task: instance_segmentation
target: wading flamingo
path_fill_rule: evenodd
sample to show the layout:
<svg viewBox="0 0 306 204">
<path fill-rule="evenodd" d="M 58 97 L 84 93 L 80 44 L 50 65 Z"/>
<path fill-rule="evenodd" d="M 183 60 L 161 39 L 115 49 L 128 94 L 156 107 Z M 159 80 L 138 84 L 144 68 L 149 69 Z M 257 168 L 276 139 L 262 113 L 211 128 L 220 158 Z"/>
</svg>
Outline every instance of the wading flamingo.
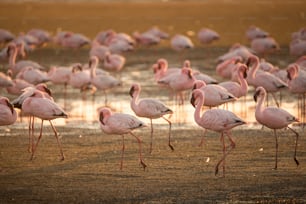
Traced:
<svg viewBox="0 0 306 204">
<path fill-rule="evenodd" d="M 201 110 L 205 100 L 205 95 L 201 90 L 197 90 L 193 90 L 191 100 L 191 104 L 196 108 L 194 114 L 194 119 L 197 124 L 201 127 L 205 129 L 210 130 L 221 133 L 221 139 L 223 147 L 223 156 L 218 162 L 215 168 L 215 175 L 217 175 L 219 171 L 219 166 L 222 162 L 223 166 L 223 177 L 225 173 L 225 160 L 227 156 L 235 147 L 235 143 L 231 137 L 231 129 L 237 126 L 247 123 L 233 113 L 229 111 L 221 109 L 212 109 L 206 110 L 201 116 Z M 228 146 L 225 145 L 224 134 L 226 134 L 231 144 Z"/>
<path fill-rule="evenodd" d="M 248 60 L 247 65 L 251 67 L 248 74 L 247 78 L 246 78 L 249 85 L 251 85 L 255 88 L 261 86 L 269 93 L 272 95 L 275 102 L 278 107 L 279 107 L 279 103 L 276 99 L 275 93 L 280 91 L 282 89 L 287 87 L 288 85 L 279 78 L 272 74 L 268 72 L 263 71 L 259 71 L 259 59 L 257 56 L 253 55 L 251 56 L 250 56 Z"/>
<path fill-rule="evenodd" d="M 61 143 L 58 137 L 58 133 L 56 129 L 52 123 L 51 120 L 58 118 L 67 118 L 68 116 L 61 107 L 60 107 L 53 101 L 47 98 L 43 95 L 41 91 L 35 90 L 33 94 L 30 97 L 26 98 L 22 104 L 22 109 L 23 113 L 31 116 L 40 118 L 42 120 L 40 134 L 35 145 L 36 146 L 32 145 L 32 149 L 31 160 L 33 159 L 35 151 L 36 151 L 37 147 L 42 136 L 43 121 L 48 120 L 54 132 L 60 151 L 61 156 L 61 160 L 64 160 L 64 155 L 62 150 Z M 33 125 L 34 123 L 34 117 L 33 119 Z"/>
<path fill-rule="evenodd" d="M 153 125 L 152 121 L 153 119 L 162 118 L 168 122 L 170 124 L 169 125 L 168 146 L 173 150 L 174 150 L 173 146 L 171 144 L 171 121 L 165 118 L 164 115 L 169 114 L 173 114 L 173 111 L 169 108 L 163 103 L 157 99 L 149 98 L 138 99 L 141 91 L 141 86 L 137 83 L 136 83 L 131 86 L 129 93 L 132 98 L 131 102 L 130 104 L 132 109 L 137 116 L 141 117 L 150 118 L 151 130 L 151 131 L 150 154 L 152 151 L 152 145 L 153 129 Z"/>
<path fill-rule="evenodd" d="M 110 109 L 105 107 L 99 110 L 99 120 L 100 126 L 104 133 L 109 134 L 113 134 L 122 135 L 122 152 L 120 169 L 122 170 L 123 165 L 124 149 L 125 151 L 124 135 L 126 134 L 130 134 L 136 138 L 139 145 L 139 157 L 140 163 L 144 169 L 145 171 L 146 166 L 147 165 L 143 162 L 141 150 L 141 140 L 135 135 L 131 132 L 135 129 L 136 129 L 147 126 L 144 123 L 134 116 L 128 114 L 120 113 L 112 113 Z"/>
<path fill-rule="evenodd" d="M 274 134 L 276 142 L 275 161 L 275 165 L 274 169 L 277 169 L 278 157 L 278 137 L 276 133 L 277 128 L 278 129 L 287 128 L 293 132 L 296 136 L 295 144 L 294 159 L 295 163 L 299 166 L 299 163 L 296 157 L 298 142 L 298 140 L 299 134 L 294 130 L 287 125 L 289 125 L 294 122 L 298 122 L 298 119 L 285 110 L 280 108 L 274 107 L 265 107 L 264 104 L 266 97 L 267 93 L 263 87 L 257 87 L 254 96 L 255 103 L 258 99 L 258 102 L 256 106 L 255 115 L 256 120 L 261 124 L 269 128 L 274 130 Z"/>
<path fill-rule="evenodd" d="M 13 106 L 10 102 L 8 98 L 0 96 L 0 126 L 3 126 L 10 125 L 14 124 L 17 119 L 17 114 Z"/>
</svg>

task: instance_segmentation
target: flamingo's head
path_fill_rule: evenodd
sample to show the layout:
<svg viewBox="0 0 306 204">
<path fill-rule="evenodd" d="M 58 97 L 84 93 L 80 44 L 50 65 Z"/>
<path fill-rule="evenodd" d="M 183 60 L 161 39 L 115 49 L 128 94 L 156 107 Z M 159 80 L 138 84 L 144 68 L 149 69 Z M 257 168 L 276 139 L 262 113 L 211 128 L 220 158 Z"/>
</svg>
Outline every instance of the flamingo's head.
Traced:
<svg viewBox="0 0 306 204">
<path fill-rule="evenodd" d="M 141 91 L 140 90 L 140 85 L 136 83 L 132 85 L 130 89 L 129 94 L 132 98 L 134 97 L 134 93 L 137 92 Z"/>
<path fill-rule="evenodd" d="M 265 89 L 264 88 L 260 86 L 261 87 L 257 87 L 255 92 L 253 96 L 255 102 L 257 102 L 258 97 L 260 97 L 260 98 L 264 96 L 266 93 Z"/>
</svg>

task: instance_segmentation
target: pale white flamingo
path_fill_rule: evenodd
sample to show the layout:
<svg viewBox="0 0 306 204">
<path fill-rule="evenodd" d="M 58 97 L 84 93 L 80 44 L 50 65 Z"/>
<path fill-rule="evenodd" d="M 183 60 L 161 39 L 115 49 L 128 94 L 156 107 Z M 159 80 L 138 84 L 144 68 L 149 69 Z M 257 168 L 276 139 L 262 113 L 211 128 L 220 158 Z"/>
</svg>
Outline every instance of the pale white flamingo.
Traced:
<svg viewBox="0 0 306 204">
<path fill-rule="evenodd" d="M 136 135 L 132 133 L 132 131 L 139 128 L 146 127 L 146 125 L 140 120 L 134 116 L 129 114 L 121 113 L 112 113 L 112 111 L 108 108 L 104 107 L 99 110 L 99 122 L 100 126 L 104 133 L 109 134 L 123 135 L 122 136 L 122 152 L 120 168 L 122 171 L 125 146 L 124 137 L 125 134 L 130 134 L 136 138 L 139 145 L 139 157 L 140 163 L 144 169 L 144 171 L 147 166 L 143 161 L 141 150 L 141 140 Z"/>
<path fill-rule="evenodd" d="M 24 47 L 24 43 L 20 42 L 15 42 L 17 43 L 9 42 L 0 52 L 0 61 L 3 62 L 8 62 L 8 61 L 10 57 L 10 53 L 11 55 L 14 51 L 14 49 L 17 49 L 17 55 L 21 57 L 22 58 L 24 58 L 26 55 Z"/>
<path fill-rule="evenodd" d="M 137 31 L 133 32 L 133 36 L 137 43 L 141 45 L 147 46 L 151 46 L 159 44 L 161 40 L 160 38 L 152 33 L 148 32 L 138 33 L 140 32 Z"/>
<path fill-rule="evenodd" d="M 64 160 L 64 155 L 62 150 L 61 143 L 58 137 L 58 133 L 51 120 L 58 118 L 67 118 L 68 116 L 63 109 L 59 106 L 52 100 L 46 98 L 42 92 L 38 90 L 34 90 L 34 92 L 31 96 L 26 98 L 22 104 L 22 110 L 24 114 L 34 117 L 37 117 L 41 119 L 41 127 L 40 134 L 37 140 L 35 146 L 33 143 L 32 145 L 32 149 L 31 160 L 33 159 L 35 151 L 36 151 L 37 147 L 42 136 L 43 121 L 48 120 L 54 132 L 60 151 L 61 156 L 61 160 Z M 32 142 L 34 142 L 34 130 L 32 133 L 32 138 L 33 138 Z M 34 129 L 34 119 L 33 117 L 32 126 Z"/>
<path fill-rule="evenodd" d="M 161 79 L 164 77 L 174 73 L 178 73 L 182 70 L 179 68 L 173 67 L 169 68 L 168 65 L 168 61 L 164 58 L 159 58 L 156 63 L 156 66 L 153 66 L 154 77 L 156 81 L 157 81 Z"/>
<path fill-rule="evenodd" d="M 258 122 L 263 125 L 269 128 L 274 130 L 274 134 L 276 142 L 275 162 L 275 166 L 274 169 L 277 169 L 278 157 L 278 137 L 276 133 L 277 128 L 278 129 L 287 128 L 293 132 L 296 136 L 295 144 L 294 159 L 294 160 L 298 166 L 300 164 L 296 158 L 297 147 L 298 145 L 298 140 L 299 134 L 294 130 L 288 126 L 292 123 L 297 122 L 298 122 L 298 119 L 291 114 L 285 110 L 280 108 L 274 107 L 265 107 L 264 103 L 266 98 L 267 93 L 263 87 L 257 87 L 255 92 L 254 97 L 255 102 L 257 102 L 255 113 L 255 117 Z"/>
<path fill-rule="evenodd" d="M 0 96 L 0 126 L 3 126 L 10 125 L 14 124 L 17 119 L 17 114 L 13 106 L 10 102 L 8 98 Z"/>
<path fill-rule="evenodd" d="M 98 58 L 94 56 L 93 55 L 90 59 L 90 63 L 89 61 L 91 71 L 90 74 L 90 83 L 98 90 L 100 90 L 104 92 L 105 98 L 105 104 L 107 104 L 107 93 L 106 91 L 112 88 L 116 87 L 121 86 L 122 82 L 114 77 L 110 75 L 101 74 L 97 75 L 96 73 L 96 69 L 98 64 Z"/>
<path fill-rule="evenodd" d="M 6 29 L 1 28 L 0 31 L 0 44 L 2 44 L 12 41 L 14 39 L 15 39 L 16 36 L 10 31 Z"/>
<path fill-rule="evenodd" d="M 249 41 L 252 41 L 253 39 L 260 38 L 265 38 L 269 36 L 270 34 L 266 31 L 254 25 L 252 25 L 248 27 L 245 33 L 246 37 Z"/>
<path fill-rule="evenodd" d="M 176 51 L 182 51 L 187 49 L 191 49 L 195 46 L 194 45 L 190 38 L 184 35 L 180 34 L 176 34 L 176 35 L 172 37 L 170 43 L 171 43 L 171 47 Z"/>
<path fill-rule="evenodd" d="M 247 80 L 248 84 L 254 86 L 255 88 L 259 86 L 260 86 L 264 87 L 266 91 L 272 95 L 275 102 L 279 108 L 279 104 L 277 100 L 276 101 L 275 93 L 280 91 L 282 89 L 287 87 L 287 84 L 277 77 L 269 72 L 259 71 L 259 59 L 257 56 L 253 55 L 251 56 L 250 56 L 248 60 L 247 65 L 251 67 L 248 73 Z"/>
<path fill-rule="evenodd" d="M 87 37 L 84 35 L 80 33 L 67 33 L 63 36 L 65 37 L 61 39 L 61 46 L 67 48 L 78 49 L 90 44 L 91 40 Z"/>
<path fill-rule="evenodd" d="M 181 106 L 184 102 L 184 98 L 183 95 L 184 91 L 191 90 L 196 79 L 194 78 L 193 73 L 191 68 L 189 68 L 183 67 L 180 72 L 171 74 L 164 77 L 158 80 L 158 84 L 165 85 L 169 87 L 175 94 L 175 95 L 179 95 L 179 103 Z"/>
<path fill-rule="evenodd" d="M 297 39 L 306 40 L 306 27 L 303 27 L 299 29 L 299 30 L 292 33 L 291 34 L 292 41 L 293 40 Z"/>
<path fill-rule="evenodd" d="M 201 116 L 201 111 L 202 107 L 205 102 L 206 95 L 201 90 L 195 89 L 197 90 L 193 90 L 192 95 L 190 102 L 196 108 L 194 114 L 194 119 L 197 124 L 201 127 L 205 129 L 210 130 L 221 133 L 221 140 L 223 147 L 223 156 L 218 162 L 215 168 L 215 175 L 217 175 L 219 171 L 219 165 L 223 162 L 223 176 L 225 173 L 225 160 L 227 156 L 235 147 L 235 143 L 231 137 L 231 129 L 237 126 L 247 123 L 233 113 L 229 111 L 221 109 L 212 109 L 206 110 Z M 225 134 L 227 135 L 230 142 L 230 146 L 225 146 L 224 135 Z"/>
<path fill-rule="evenodd" d="M 207 28 L 202 28 L 202 29 L 198 31 L 197 36 L 199 40 L 201 43 L 207 45 L 205 44 L 210 44 L 220 39 L 220 34 L 215 31 L 211 29 Z"/>
<path fill-rule="evenodd" d="M 164 104 L 164 103 L 157 99 L 151 98 L 145 98 L 139 99 L 140 91 L 141 93 L 141 88 L 140 84 L 136 83 L 131 86 L 129 93 L 132 98 L 130 105 L 132 109 L 137 116 L 141 117 L 150 118 L 151 130 L 151 131 L 150 154 L 152 151 L 152 145 L 153 129 L 153 125 L 152 121 L 153 119 L 162 118 L 168 122 L 169 126 L 168 142 L 168 146 L 173 150 L 174 150 L 173 146 L 171 144 L 171 121 L 164 117 L 168 114 L 173 114 L 173 111 Z"/>
<path fill-rule="evenodd" d="M 203 105 L 206 106 L 211 107 L 209 108 L 214 107 L 230 102 L 237 100 L 237 98 L 231 93 L 228 90 L 221 86 L 216 84 L 207 84 L 203 81 L 199 80 L 197 80 L 194 82 L 193 89 L 198 89 L 204 92 L 205 94 L 205 100 Z"/>
</svg>

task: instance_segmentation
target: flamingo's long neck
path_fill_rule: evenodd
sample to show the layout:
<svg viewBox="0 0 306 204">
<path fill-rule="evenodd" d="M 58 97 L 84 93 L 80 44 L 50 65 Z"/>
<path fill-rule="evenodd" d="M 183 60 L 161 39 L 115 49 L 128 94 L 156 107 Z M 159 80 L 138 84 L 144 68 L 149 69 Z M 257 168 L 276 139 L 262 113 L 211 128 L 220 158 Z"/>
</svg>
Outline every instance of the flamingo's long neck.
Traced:
<svg viewBox="0 0 306 204">
<path fill-rule="evenodd" d="M 243 71 L 240 71 L 239 69 L 238 76 L 238 80 L 241 86 L 241 88 L 243 92 L 247 92 L 248 88 L 248 84 L 246 80 L 243 76 Z"/>
<path fill-rule="evenodd" d="M 201 119 L 201 110 L 204 103 L 204 95 L 200 95 L 198 100 L 199 100 L 196 105 L 196 108 L 194 114 L 194 118 L 197 123 L 199 123 L 199 122 Z"/>
<path fill-rule="evenodd" d="M 255 114 L 257 115 L 261 115 L 262 112 L 264 108 L 265 108 L 264 103 L 266 99 L 266 94 L 262 95 L 264 96 L 259 97 L 258 102 L 256 106 L 256 110 Z"/>
<path fill-rule="evenodd" d="M 92 62 L 90 69 L 91 67 L 90 72 L 90 77 L 92 78 L 96 77 L 96 68 L 97 66 L 95 62 L 93 64 Z"/>
<path fill-rule="evenodd" d="M 256 59 L 252 66 L 250 73 L 251 78 L 254 79 L 257 71 L 259 67 L 259 61 Z"/>
<path fill-rule="evenodd" d="M 137 110 L 138 106 L 138 98 L 140 93 L 141 92 L 137 90 L 137 91 L 134 92 L 133 95 L 132 99 L 131 104 L 133 110 Z"/>
<path fill-rule="evenodd" d="M 13 53 L 10 53 L 9 60 L 9 66 L 11 67 L 15 66 L 16 59 L 17 55 L 17 51 L 18 51 L 16 47 L 15 47 L 13 51 Z"/>
</svg>

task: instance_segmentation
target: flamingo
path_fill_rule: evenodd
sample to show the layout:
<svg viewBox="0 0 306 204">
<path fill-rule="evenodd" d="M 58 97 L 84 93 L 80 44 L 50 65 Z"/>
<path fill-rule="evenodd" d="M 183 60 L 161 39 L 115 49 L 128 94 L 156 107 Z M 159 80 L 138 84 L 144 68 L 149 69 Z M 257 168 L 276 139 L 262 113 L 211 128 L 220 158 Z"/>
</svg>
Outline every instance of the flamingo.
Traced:
<svg viewBox="0 0 306 204">
<path fill-rule="evenodd" d="M 48 82 L 50 80 L 48 76 L 47 77 L 47 72 L 44 72 L 38 69 L 36 69 L 30 66 L 27 66 L 23 68 L 22 69 L 16 76 L 16 78 L 25 80 L 26 81 L 32 84 L 36 85 L 36 84 Z"/>
<path fill-rule="evenodd" d="M 240 56 L 244 62 L 245 61 L 249 58 L 249 56 L 253 55 L 254 51 L 249 48 L 238 43 L 235 43 L 230 49 L 228 52 L 222 55 L 217 58 L 217 62 L 220 63 L 235 56 Z"/>
<path fill-rule="evenodd" d="M 91 48 L 89 52 L 89 57 L 94 56 L 98 57 L 99 60 L 102 61 L 104 60 L 106 53 L 110 52 L 109 51 L 109 48 L 107 46 L 99 44 L 100 43 L 95 40 L 94 40 L 91 45 Z"/>
<path fill-rule="evenodd" d="M 153 65 L 153 69 L 155 81 L 157 81 L 166 76 L 170 75 L 174 73 L 179 73 L 181 69 L 179 68 L 173 67 L 169 68 L 167 60 L 163 58 L 159 58 L 156 63 L 157 64 Z"/>
<path fill-rule="evenodd" d="M 118 54 L 111 54 L 110 52 L 106 52 L 108 53 L 105 53 L 105 57 L 103 62 L 104 68 L 111 71 L 120 72 L 123 68 L 125 64 L 126 60 L 127 59 L 123 56 Z"/>
<path fill-rule="evenodd" d="M 269 36 L 270 34 L 266 31 L 254 25 L 250 25 L 252 26 L 249 26 L 245 33 L 246 37 L 249 41 L 252 41 L 253 39 L 260 38 L 265 38 Z"/>
<path fill-rule="evenodd" d="M 296 158 L 296 156 L 298 141 L 299 134 L 294 130 L 287 125 L 289 125 L 294 122 L 298 122 L 298 119 L 291 114 L 285 110 L 280 108 L 274 107 L 266 107 L 264 106 L 264 102 L 266 98 L 267 93 L 265 89 L 261 86 L 256 88 L 256 93 L 255 91 L 254 98 L 255 102 L 257 102 L 255 113 L 255 117 L 258 122 L 263 125 L 269 128 L 274 130 L 274 134 L 276 142 L 275 162 L 275 166 L 274 169 L 277 169 L 278 157 L 278 137 L 276 133 L 277 128 L 278 129 L 287 128 L 293 132 L 296 136 L 295 145 L 294 160 L 297 165 L 299 165 L 299 161 Z"/>
<path fill-rule="evenodd" d="M 306 54 L 306 39 L 301 39 L 297 38 L 299 39 L 294 39 L 290 42 L 289 49 L 290 54 L 296 56 L 301 56 Z"/>
<path fill-rule="evenodd" d="M 15 39 L 16 36 L 10 31 L 5 29 L 0 29 L 0 44 L 2 44 L 12 41 L 14 39 Z"/>
<path fill-rule="evenodd" d="M 171 38 L 171 47 L 176 51 L 182 51 L 187 49 L 191 49 L 195 46 L 194 45 L 190 38 L 184 35 L 180 34 L 177 34 Z"/>
<path fill-rule="evenodd" d="M 272 95 L 275 102 L 278 107 L 279 107 L 279 103 L 277 101 L 274 92 L 278 92 L 282 89 L 287 87 L 288 85 L 280 79 L 274 75 L 270 73 L 262 71 L 257 71 L 259 68 L 259 59 L 257 56 L 253 55 L 249 57 L 247 64 L 249 66 L 251 66 L 250 70 L 248 74 L 247 79 L 248 84 L 254 86 L 255 88 L 259 86 L 260 86 L 264 87 L 266 91 Z"/>
<path fill-rule="evenodd" d="M 10 125 L 14 124 L 17 119 L 17 114 L 13 106 L 10 102 L 8 98 L 0 96 L 0 126 L 3 126 Z"/>
<path fill-rule="evenodd" d="M 241 62 L 242 62 L 243 59 L 239 56 L 234 56 L 230 58 L 225 60 L 217 65 L 216 68 L 216 73 L 221 77 L 225 79 L 230 79 L 232 78 L 233 70 L 235 70 L 238 65 L 237 64 Z"/>
<path fill-rule="evenodd" d="M 191 69 L 193 70 L 193 74 L 196 80 L 201 80 L 205 82 L 207 84 L 217 84 L 218 82 L 217 80 L 210 76 L 206 74 L 199 71 L 200 70 Z M 183 67 L 186 67 L 191 68 L 191 64 L 190 60 L 185 60 L 183 64 Z"/>
<path fill-rule="evenodd" d="M 195 122 L 206 131 L 206 129 L 221 133 L 221 139 L 223 146 L 223 156 L 218 162 L 215 168 L 215 175 L 217 175 L 219 171 L 219 165 L 223 162 L 223 176 L 225 173 L 225 159 L 230 152 L 235 148 L 235 143 L 231 137 L 231 129 L 241 125 L 246 124 L 247 123 L 233 113 L 229 111 L 221 109 L 212 109 L 206 110 L 201 116 L 201 109 L 204 103 L 206 94 L 200 90 L 196 89 L 197 90 L 193 90 L 192 95 L 190 102 L 195 107 L 194 118 Z M 225 133 L 230 141 L 230 146 L 225 146 L 224 135 Z"/>
<path fill-rule="evenodd" d="M 290 65 L 289 66 L 287 69 L 287 76 L 289 80 L 288 83 L 288 87 L 290 92 L 299 95 L 299 98 L 303 98 L 302 99 L 301 103 L 298 103 L 298 108 L 299 108 L 301 112 L 301 116 L 303 125 L 304 125 L 305 103 L 306 83 L 306 71 L 301 70 L 299 65 L 295 63 Z"/>
<path fill-rule="evenodd" d="M 15 46 L 12 46 L 9 50 L 9 69 L 12 70 L 13 75 L 15 75 L 19 72 L 25 67 L 30 66 L 36 69 L 46 69 L 43 66 L 38 63 L 34 61 L 28 60 L 20 60 L 17 62 L 16 63 L 16 58 L 18 53 L 18 49 L 15 44 Z"/>
<path fill-rule="evenodd" d="M 52 120 L 58 118 L 67 118 L 68 116 L 63 109 L 54 102 L 54 101 L 47 98 L 45 96 L 42 92 L 38 90 L 34 90 L 34 92 L 31 96 L 26 98 L 23 102 L 22 105 L 22 109 L 23 113 L 31 116 L 40 118 L 42 120 L 41 123 L 41 127 L 40 134 L 35 145 L 32 145 L 32 149 L 31 160 L 33 159 L 35 151 L 36 151 L 38 144 L 42 136 L 43 121 L 47 120 L 49 121 L 55 135 L 60 152 L 61 156 L 61 160 L 64 160 L 64 155 L 62 150 L 61 143 L 58 137 L 58 133 L 56 129 L 52 123 Z M 33 117 L 32 126 L 33 128 L 34 126 L 34 119 Z M 33 131 L 32 134 L 34 133 Z"/>
<path fill-rule="evenodd" d="M 274 38 L 270 37 L 265 37 L 267 38 L 257 38 L 252 40 L 251 43 L 251 48 L 255 51 L 257 55 L 261 55 L 264 56 L 268 54 L 273 53 L 280 49 L 279 46 L 279 45 Z"/>
<path fill-rule="evenodd" d="M 178 94 L 180 99 L 179 103 L 180 105 L 184 103 L 184 101 L 183 92 L 192 88 L 194 83 L 196 79 L 194 78 L 193 73 L 191 68 L 183 67 L 180 72 L 168 75 L 158 80 L 158 84 L 165 85 L 169 87 L 176 95 Z"/>
<path fill-rule="evenodd" d="M 96 69 L 98 64 L 98 58 L 94 56 L 92 56 L 89 63 L 90 65 L 90 82 L 96 89 L 101 90 L 104 92 L 105 96 L 105 106 L 107 103 L 107 95 L 106 91 L 112 88 L 119 86 L 121 86 L 122 82 L 119 80 L 110 75 L 101 74 L 97 75 L 96 73 Z"/>
<path fill-rule="evenodd" d="M 51 34 L 47 31 L 42 29 L 34 28 L 30 30 L 29 30 L 27 34 L 33 36 L 37 39 L 38 43 L 37 44 L 38 47 L 42 47 L 46 45 L 49 41 L 50 43 L 51 38 Z"/>
<path fill-rule="evenodd" d="M 103 132 L 107 134 L 111 134 L 122 135 L 122 152 L 120 169 L 122 170 L 123 165 L 124 149 L 125 151 L 124 135 L 126 134 L 130 134 L 136 138 L 139 145 L 139 157 L 140 163 L 144 169 L 148 166 L 143 162 L 141 150 L 141 140 L 134 134 L 131 132 L 135 129 L 141 128 L 146 126 L 143 122 L 134 116 L 129 114 L 121 113 L 112 113 L 112 111 L 108 108 L 104 107 L 99 110 L 99 123 L 101 128 Z"/>
<path fill-rule="evenodd" d="M 197 80 L 194 82 L 193 89 L 198 89 L 204 92 L 206 97 L 203 105 L 212 108 L 210 107 L 215 107 L 223 104 L 229 102 L 237 100 L 237 98 L 231 93 L 223 87 L 219 85 L 215 84 L 210 84 L 206 85 L 206 83 L 202 81 L 198 80 Z"/>
<path fill-rule="evenodd" d="M 236 98 L 239 98 L 246 95 L 248 91 L 248 85 L 246 80 L 247 72 L 248 67 L 246 65 L 242 64 L 241 64 L 236 71 L 238 74 L 238 79 L 239 83 L 232 81 L 228 81 L 217 84 L 223 87 L 228 91 L 233 94 Z"/>
<path fill-rule="evenodd" d="M 12 79 L 7 75 L 2 72 L 0 72 L 0 88 L 12 87 L 13 85 Z"/>
<path fill-rule="evenodd" d="M 141 85 L 137 83 L 133 83 L 131 87 L 129 93 L 132 98 L 130 105 L 132 109 L 137 116 L 141 117 L 150 118 L 151 130 L 151 131 L 150 153 L 152 153 L 152 145 L 153 129 L 153 125 L 152 121 L 153 119 L 162 118 L 168 122 L 169 126 L 168 142 L 168 146 L 173 150 L 174 150 L 173 146 L 171 144 L 171 121 L 163 117 L 167 114 L 173 114 L 173 111 L 164 104 L 164 103 L 157 99 L 150 98 L 146 98 L 138 99 L 141 91 Z"/>
<path fill-rule="evenodd" d="M 215 31 L 211 29 L 207 28 L 202 28 L 197 34 L 197 36 L 199 40 L 202 44 L 210 44 L 220 39 L 220 35 Z"/>
</svg>

